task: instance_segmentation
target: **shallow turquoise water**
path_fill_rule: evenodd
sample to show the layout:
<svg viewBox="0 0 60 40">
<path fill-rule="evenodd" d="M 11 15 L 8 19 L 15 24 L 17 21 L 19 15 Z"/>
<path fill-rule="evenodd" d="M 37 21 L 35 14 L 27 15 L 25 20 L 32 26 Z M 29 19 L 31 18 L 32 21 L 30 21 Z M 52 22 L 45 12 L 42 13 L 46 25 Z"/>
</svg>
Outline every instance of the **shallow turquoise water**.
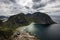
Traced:
<svg viewBox="0 0 60 40">
<path fill-rule="evenodd" d="M 60 24 L 55 24 L 49 25 L 37 24 L 33 24 L 32 26 L 26 27 L 25 31 L 32 33 L 32 34 L 36 34 L 40 39 L 41 40 L 60 40 Z"/>
</svg>

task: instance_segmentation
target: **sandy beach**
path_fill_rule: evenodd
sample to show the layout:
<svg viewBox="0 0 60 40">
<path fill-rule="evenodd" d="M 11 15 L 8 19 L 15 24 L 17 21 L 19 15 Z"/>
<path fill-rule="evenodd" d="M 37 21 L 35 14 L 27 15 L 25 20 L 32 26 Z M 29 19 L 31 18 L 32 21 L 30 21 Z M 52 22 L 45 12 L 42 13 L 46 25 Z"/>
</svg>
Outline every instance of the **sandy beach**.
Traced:
<svg viewBox="0 0 60 40">
<path fill-rule="evenodd" d="M 25 27 L 26 26 L 18 28 L 17 27 L 18 32 L 15 32 L 13 35 L 13 40 L 38 40 L 36 36 L 32 35 L 30 35 L 30 33 L 24 31 L 25 28 L 32 25 L 33 24 L 35 23 L 31 23 L 31 24 Z"/>
</svg>

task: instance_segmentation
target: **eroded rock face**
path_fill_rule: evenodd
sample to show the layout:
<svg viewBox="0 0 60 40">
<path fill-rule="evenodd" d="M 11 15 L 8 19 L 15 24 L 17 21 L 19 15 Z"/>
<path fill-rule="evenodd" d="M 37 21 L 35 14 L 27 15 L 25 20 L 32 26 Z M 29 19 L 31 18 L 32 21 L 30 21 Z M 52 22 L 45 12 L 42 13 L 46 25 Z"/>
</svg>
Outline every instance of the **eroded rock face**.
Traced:
<svg viewBox="0 0 60 40">
<path fill-rule="evenodd" d="M 35 12 L 34 14 L 33 12 L 33 18 L 35 19 L 33 19 L 35 23 L 42 24 L 54 24 L 55 23 L 50 17 L 50 16 L 44 13 L 39 12 Z"/>
<path fill-rule="evenodd" d="M 16 28 L 20 26 L 24 26 L 28 24 L 28 22 L 25 17 L 25 14 L 21 13 L 20 14 L 14 15 L 9 18 L 5 23 L 7 26 L 8 27 L 13 28 L 11 27 Z"/>
<path fill-rule="evenodd" d="M 38 40 L 38 38 L 36 36 L 32 35 L 29 34 L 29 33 L 22 31 L 24 32 L 20 32 L 19 36 L 17 33 L 12 36 L 13 40 Z"/>
<path fill-rule="evenodd" d="M 21 24 L 25 24 L 26 22 L 25 15 L 22 13 L 20 13 L 20 14 L 12 16 L 7 20 L 11 22 L 14 24 L 19 24 L 17 25 Z"/>
</svg>

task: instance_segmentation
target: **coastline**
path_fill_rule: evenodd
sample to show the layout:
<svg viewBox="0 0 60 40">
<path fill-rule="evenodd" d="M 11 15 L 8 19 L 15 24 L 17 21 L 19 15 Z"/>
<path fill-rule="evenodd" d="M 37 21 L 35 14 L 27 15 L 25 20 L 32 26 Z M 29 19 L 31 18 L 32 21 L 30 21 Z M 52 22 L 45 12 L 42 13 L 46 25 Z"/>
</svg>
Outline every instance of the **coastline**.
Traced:
<svg viewBox="0 0 60 40">
<path fill-rule="evenodd" d="M 38 37 L 37 36 L 32 34 L 31 36 L 31 33 L 27 32 L 24 31 L 25 28 L 34 24 L 36 23 L 31 23 L 30 25 L 22 27 L 15 29 L 18 31 L 14 33 L 12 37 L 13 39 L 14 40 L 38 40 Z"/>
</svg>

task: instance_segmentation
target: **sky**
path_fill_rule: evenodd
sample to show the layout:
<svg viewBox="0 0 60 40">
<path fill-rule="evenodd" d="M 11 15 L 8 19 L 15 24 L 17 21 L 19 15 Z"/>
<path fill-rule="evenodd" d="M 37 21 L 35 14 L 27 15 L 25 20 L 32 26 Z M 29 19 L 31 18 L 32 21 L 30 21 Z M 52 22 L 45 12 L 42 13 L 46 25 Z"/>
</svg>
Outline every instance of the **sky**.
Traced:
<svg viewBox="0 0 60 40">
<path fill-rule="evenodd" d="M 26 14 L 29 13 L 33 13 L 37 11 L 46 13 L 50 15 L 60 15 L 59 12 L 60 14 L 60 0 L 0 0 L 0 17 L 1 15 L 8 16 L 9 16 L 17 14 L 22 12 Z"/>
</svg>

